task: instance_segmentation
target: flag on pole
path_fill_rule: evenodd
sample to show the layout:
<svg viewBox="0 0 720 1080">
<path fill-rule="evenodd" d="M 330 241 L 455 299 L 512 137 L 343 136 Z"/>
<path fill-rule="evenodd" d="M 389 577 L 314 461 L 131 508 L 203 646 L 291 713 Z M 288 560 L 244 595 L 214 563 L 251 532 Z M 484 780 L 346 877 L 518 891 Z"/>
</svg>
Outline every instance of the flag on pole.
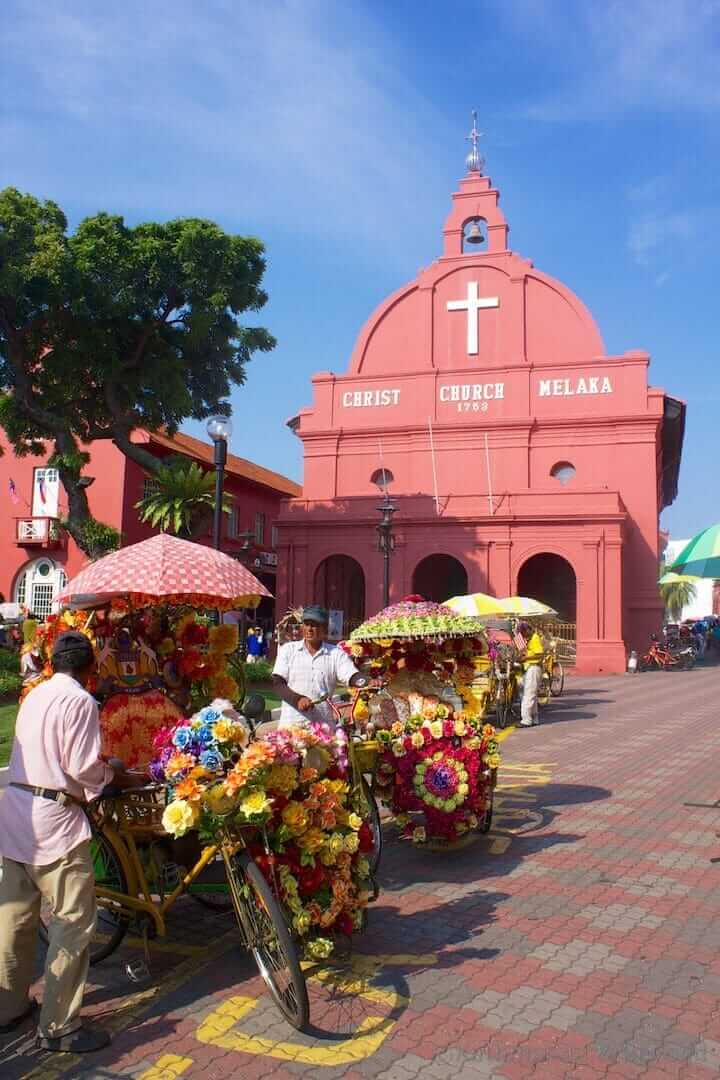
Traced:
<svg viewBox="0 0 720 1080">
<path fill-rule="evenodd" d="M 9 488 L 9 492 L 10 498 L 14 505 L 18 504 L 20 500 L 16 490 L 16 486 L 13 479 L 10 477 L 8 486 Z"/>
<path fill-rule="evenodd" d="M 45 480 L 43 475 L 41 474 L 38 479 L 38 491 L 40 500 L 44 507 L 46 501 L 46 493 Z"/>
</svg>

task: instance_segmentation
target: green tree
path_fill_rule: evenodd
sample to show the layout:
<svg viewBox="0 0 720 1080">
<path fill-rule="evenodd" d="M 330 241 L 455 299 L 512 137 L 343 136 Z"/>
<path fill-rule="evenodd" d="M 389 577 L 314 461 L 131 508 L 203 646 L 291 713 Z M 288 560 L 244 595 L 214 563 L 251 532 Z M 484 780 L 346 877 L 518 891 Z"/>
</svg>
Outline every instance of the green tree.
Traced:
<svg viewBox="0 0 720 1080">
<path fill-rule="evenodd" d="M 659 585 L 660 594 L 667 613 L 673 622 L 679 621 L 683 608 L 695 599 L 697 592 L 695 584 L 691 581 L 681 579 L 677 581 L 670 581 Z M 661 561 L 660 570 L 660 578 L 664 577 L 666 572 L 666 565 Z"/>
<path fill-rule="evenodd" d="M 211 522 L 215 504 L 215 478 L 213 472 L 206 472 L 195 462 L 190 462 L 182 456 L 176 456 L 161 463 L 156 475 L 156 489 L 135 504 L 140 520 L 164 531 L 193 538 L 202 534 Z M 223 500 L 223 511 L 229 514 L 231 506 L 229 500 Z"/>
<path fill-rule="evenodd" d="M 135 428 L 175 432 L 183 420 L 230 412 L 227 399 L 233 385 L 241 385 L 252 353 L 273 349 L 275 341 L 265 328 L 244 326 L 239 316 L 261 309 L 267 298 L 261 286 L 265 265 L 263 244 L 257 239 L 227 234 L 213 222 L 193 218 L 128 227 L 121 217 L 103 213 L 84 219 L 71 234 L 61 207 L 10 188 L 0 191 L 0 421 L 16 454 L 42 453 L 49 445 L 70 507 L 64 525 L 80 547 L 90 553 L 86 538 L 93 531 L 86 490 L 79 482 L 89 456 L 83 446 L 94 440 L 108 440 L 153 475 L 163 464 L 131 439 Z"/>
</svg>

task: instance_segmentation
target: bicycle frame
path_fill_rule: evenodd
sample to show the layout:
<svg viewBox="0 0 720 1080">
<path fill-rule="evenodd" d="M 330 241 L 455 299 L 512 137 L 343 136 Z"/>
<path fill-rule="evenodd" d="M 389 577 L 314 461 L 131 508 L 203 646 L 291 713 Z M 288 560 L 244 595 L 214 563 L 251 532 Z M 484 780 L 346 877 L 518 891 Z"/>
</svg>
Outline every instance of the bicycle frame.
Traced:
<svg viewBox="0 0 720 1080">
<path fill-rule="evenodd" d="M 121 863 L 132 892 L 124 893 L 96 885 L 96 897 L 100 905 L 130 917 L 140 913 L 146 914 L 152 919 L 158 936 L 166 936 L 165 916 L 175 902 L 214 859 L 218 852 L 225 854 L 224 847 L 232 848 L 232 854 L 243 846 L 242 841 L 238 840 L 232 843 L 228 840 L 222 844 L 212 844 L 203 848 L 199 859 L 178 883 L 174 889 L 158 903 L 152 898 L 152 894 L 137 846 L 134 831 L 128 826 L 118 827 L 106 820 L 96 821 L 96 826 L 112 847 Z"/>
</svg>

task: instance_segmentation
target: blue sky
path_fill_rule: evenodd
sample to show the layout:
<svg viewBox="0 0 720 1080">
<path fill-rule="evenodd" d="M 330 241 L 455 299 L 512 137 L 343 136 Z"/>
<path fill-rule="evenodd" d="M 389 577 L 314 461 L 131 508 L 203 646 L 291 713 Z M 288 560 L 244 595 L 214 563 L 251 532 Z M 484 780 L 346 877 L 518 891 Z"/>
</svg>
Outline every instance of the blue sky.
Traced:
<svg viewBox="0 0 720 1080">
<path fill-rule="evenodd" d="M 213 218 L 230 230 L 258 235 L 267 243 L 269 302 L 260 319 L 279 339 L 277 351 L 250 364 L 247 385 L 235 393 L 234 451 L 300 479 L 302 447 L 282 422 L 311 400 L 309 380 L 315 370 L 345 371 L 356 334 L 376 304 L 440 253 L 442 223 L 463 164 L 470 108 L 478 107 L 488 174 L 500 188 L 513 248 L 568 284 L 591 307 L 610 353 L 641 347 L 652 353 L 651 381 L 688 401 L 688 426 L 679 498 L 663 520 L 675 536 L 687 535 L 720 518 L 718 428 L 720 401 L 718 266 L 720 211 L 720 2 L 716 0 L 580 0 L 455 0 L 447 4 L 401 0 L 345 3 L 305 0 L 137 2 L 109 5 L 71 0 L 4 0 L 2 20 L 4 53 L 0 79 L 0 181 L 60 202 L 73 222 L 100 209 L 123 214 L 129 222 L 194 214 Z"/>
</svg>

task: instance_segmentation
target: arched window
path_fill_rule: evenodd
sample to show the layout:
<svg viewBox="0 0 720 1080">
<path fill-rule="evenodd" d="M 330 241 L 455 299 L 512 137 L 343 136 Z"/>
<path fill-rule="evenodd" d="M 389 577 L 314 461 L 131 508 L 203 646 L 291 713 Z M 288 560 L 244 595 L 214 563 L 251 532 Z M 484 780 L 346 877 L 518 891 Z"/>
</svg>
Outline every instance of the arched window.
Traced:
<svg viewBox="0 0 720 1080">
<path fill-rule="evenodd" d="M 574 569 L 566 559 L 554 553 L 539 553 L 529 558 L 523 565 L 518 573 L 517 591 L 518 595 L 532 598 L 548 605 L 557 611 L 561 621 L 575 622 L 577 611 L 577 587 Z"/>
<path fill-rule="evenodd" d="M 555 464 L 550 471 L 551 477 L 559 481 L 560 484 L 565 485 L 576 476 L 576 470 L 573 464 L 567 461 L 560 461 Z"/>
<path fill-rule="evenodd" d="M 54 601 L 67 582 L 67 577 L 64 570 L 47 557 L 43 557 L 27 564 L 21 570 L 16 579 L 14 589 L 14 598 L 15 602 L 26 607 L 31 615 L 41 620 L 45 619 L 52 611 Z"/>
<path fill-rule="evenodd" d="M 467 594 L 468 588 L 467 572 L 461 562 L 452 556 L 445 554 L 432 554 L 421 560 L 414 570 L 412 581 L 412 592 L 434 602 L 441 603 L 455 596 Z"/>
<path fill-rule="evenodd" d="M 338 611 L 342 613 L 342 627 L 337 636 L 347 637 L 351 631 L 361 623 L 365 616 L 365 576 L 361 566 L 354 558 L 344 555 L 332 555 L 321 561 L 315 573 L 312 601 L 320 604 L 330 611 Z M 338 620 L 334 617 L 336 624 Z"/>
<path fill-rule="evenodd" d="M 486 251 L 488 247 L 488 240 L 487 223 L 484 218 L 474 217 L 465 222 L 463 229 L 462 249 L 463 253 L 470 254 L 478 252 Z"/>
</svg>

